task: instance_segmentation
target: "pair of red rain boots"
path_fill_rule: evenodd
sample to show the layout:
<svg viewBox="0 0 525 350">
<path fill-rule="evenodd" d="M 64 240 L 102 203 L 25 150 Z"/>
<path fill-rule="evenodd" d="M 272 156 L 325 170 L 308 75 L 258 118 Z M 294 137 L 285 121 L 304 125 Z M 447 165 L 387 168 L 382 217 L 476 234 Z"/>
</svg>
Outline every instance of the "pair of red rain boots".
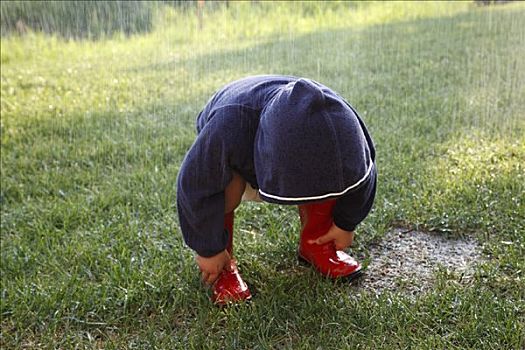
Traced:
<svg viewBox="0 0 525 350">
<path fill-rule="evenodd" d="M 299 212 L 302 225 L 299 248 L 299 259 L 310 264 L 323 275 L 332 278 L 346 278 L 351 279 L 358 276 L 362 266 L 345 252 L 336 250 L 332 242 L 320 245 L 308 242 L 318 238 L 328 232 L 333 223 L 332 215 L 335 204 L 335 199 L 322 202 L 299 205 Z M 252 296 L 248 287 L 241 277 L 236 265 L 236 261 L 232 258 L 229 270 L 224 270 L 212 287 L 212 301 L 218 305 L 222 305 L 249 300 Z M 234 216 L 232 212 L 225 215 L 225 228 L 229 234 L 228 252 L 232 255 L 233 223 Z"/>
</svg>

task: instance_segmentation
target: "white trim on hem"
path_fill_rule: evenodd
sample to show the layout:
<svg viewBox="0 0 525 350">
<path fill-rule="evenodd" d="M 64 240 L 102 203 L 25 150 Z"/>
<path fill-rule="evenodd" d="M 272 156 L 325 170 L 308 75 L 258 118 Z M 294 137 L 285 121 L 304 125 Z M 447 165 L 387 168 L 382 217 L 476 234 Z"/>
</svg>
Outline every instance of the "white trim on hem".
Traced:
<svg viewBox="0 0 525 350">
<path fill-rule="evenodd" d="M 302 201 L 319 200 L 335 196 L 340 196 L 344 194 L 354 188 L 358 186 L 367 179 L 374 165 L 373 161 L 370 158 L 370 165 L 365 174 L 362 178 L 355 183 L 344 190 L 340 192 L 330 193 L 318 196 L 304 197 L 283 197 L 275 195 L 269 194 L 259 189 L 259 193 L 264 196 L 270 198 L 282 201 Z"/>
</svg>

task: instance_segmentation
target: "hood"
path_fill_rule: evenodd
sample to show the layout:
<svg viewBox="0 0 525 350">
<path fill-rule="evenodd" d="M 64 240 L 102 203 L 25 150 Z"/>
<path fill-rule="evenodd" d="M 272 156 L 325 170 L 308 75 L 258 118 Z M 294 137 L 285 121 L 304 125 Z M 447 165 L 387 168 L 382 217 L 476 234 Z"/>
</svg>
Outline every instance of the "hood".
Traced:
<svg viewBox="0 0 525 350">
<path fill-rule="evenodd" d="M 351 107 L 339 96 L 324 86 L 308 79 L 300 79 L 284 86 L 275 94 L 262 111 L 254 145 L 254 161 L 260 195 L 265 201 L 283 204 L 297 204 L 340 196 L 356 188 L 366 180 L 373 165 L 368 144 L 359 120 Z"/>
</svg>

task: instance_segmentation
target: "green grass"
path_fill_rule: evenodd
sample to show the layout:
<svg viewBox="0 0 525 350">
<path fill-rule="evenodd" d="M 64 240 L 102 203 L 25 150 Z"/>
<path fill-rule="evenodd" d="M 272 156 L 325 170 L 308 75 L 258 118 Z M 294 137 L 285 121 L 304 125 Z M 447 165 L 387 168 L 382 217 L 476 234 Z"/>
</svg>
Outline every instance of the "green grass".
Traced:
<svg viewBox="0 0 525 350">
<path fill-rule="evenodd" d="M 125 38 L 119 36 L 101 41 L 67 41 L 38 34 L 1 39 L 1 348 L 324 348 L 521 349 L 525 343 L 525 208 L 525 59 L 525 5 L 518 3 L 482 8 L 470 3 L 263 3 L 234 3 L 204 14 L 204 28 L 200 31 L 193 12 L 179 13 L 169 7 L 157 16 L 153 33 Z M 184 247 L 177 221 L 175 183 L 181 160 L 195 138 L 194 118 L 213 92 L 227 82 L 247 75 L 267 73 L 309 76 L 337 90 L 353 104 L 365 120 L 378 148 L 379 187 L 374 211 L 359 228 L 354 253 L 366 256 L 370 245 L 400 226 L 475 237 L 483 245 L 487 260 L 478 266 L 473 282 L 460 284 L 460 276 L 440 272 L 434 290 L 413 300 L 398 293 L 356 295 L 354 287 L 325 280 L 296 262 L 295 253 L 299 225 L 295 207 L 244 205 L 238 211 L 236 249 L 243 275 L 259 292 L 251 304 L 223 310 L 211 306 L 199 280 L 191 251 Z"/>
</svg>

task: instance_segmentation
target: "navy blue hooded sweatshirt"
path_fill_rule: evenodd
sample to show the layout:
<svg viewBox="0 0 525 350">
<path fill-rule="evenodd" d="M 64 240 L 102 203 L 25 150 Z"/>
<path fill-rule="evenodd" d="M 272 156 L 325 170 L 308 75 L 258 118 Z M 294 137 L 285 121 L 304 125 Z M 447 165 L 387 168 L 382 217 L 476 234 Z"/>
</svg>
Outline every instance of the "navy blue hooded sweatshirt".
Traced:
<svg viewBox="0 0 525 350">
<path fill-rule="evenodd" d="M 368 215 L 374 200 L 376 188 L 375 148 L 364 124 L 351 105 L 330 89 L 312 80 L 287 76 L 253 76 L 230 83 L 214 94 L 197 118 L 197 138 L 184 159 L 178 177 L 177 204 L 181 229 L 186 243 L 201 256 L 210 257 L 227 248 L 228 236 L 224 229 L 225 189 L 232 179 L 232 171 L 238 172 L 253 188 L 258 189 L 260 197 L 267 202 L 281 204 L 299 204 L 337 198 L 333 216 L 335 224 L 342 229 L 352 231 Z"/>
</svg>

